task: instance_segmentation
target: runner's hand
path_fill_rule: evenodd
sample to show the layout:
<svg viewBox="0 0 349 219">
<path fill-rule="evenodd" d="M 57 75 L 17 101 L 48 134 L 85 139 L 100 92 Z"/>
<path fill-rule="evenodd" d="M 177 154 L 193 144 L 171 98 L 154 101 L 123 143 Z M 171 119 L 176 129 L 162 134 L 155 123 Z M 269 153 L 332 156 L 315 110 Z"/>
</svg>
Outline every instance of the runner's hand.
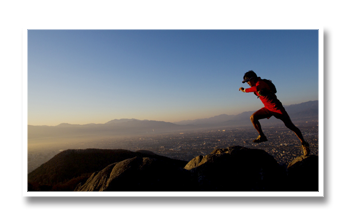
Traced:
<svg viewBox="0 0 349 219">
<path fill-rule="evenodd" d="M 245 89 L 242 87 L 240 87 L 239 90 L 240 91 L 244 92 Z"/>
</svg>

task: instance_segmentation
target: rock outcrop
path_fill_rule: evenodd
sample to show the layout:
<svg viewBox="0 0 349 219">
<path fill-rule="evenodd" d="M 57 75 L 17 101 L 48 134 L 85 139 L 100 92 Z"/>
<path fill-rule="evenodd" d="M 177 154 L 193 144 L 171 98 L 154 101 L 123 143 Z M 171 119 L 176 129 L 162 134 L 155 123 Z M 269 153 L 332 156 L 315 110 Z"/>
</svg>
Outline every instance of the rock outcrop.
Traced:
<svg viewBox="0 0 349 219">
<path fill-rule="evenodd" d="M 110 164 L 132 158 L 136 156 L 143 157 L 159 158 L 170 161 L 176 165 L 184 167 L 187 162 L 185 161 L 171 159 L 163 156 L 157 155 L 149 151 L 144 151 L 134 152 L 127 150 L 117 149 L 113 150 L 101 149 L 86 149 L 82 150 L 67 150 L 60 153 L 27 175 L 30 188 L 34 190 L 35 187 L 39 187 L 43 190 L 51 190 L 54 185 L 61 185 L 66 187 L 66 183 L 71 184 L 67 187 L 75 187 L 77 185 L 71 185 L 80 180 L 84 181 L 93 173 L 101 170 Z"/>
<path fill-rule="evenodd" d="M 260 149 L 252 149 L 239 146 L 232 146 L 227 148 L 217 149 L 204 156 L 197 156 L 188 162 L 157 155 L 149 151 L 107 150 L 100 149 L 68 150 L 57 155 L 49 161 L 28 175 L 28 189 L 32 191 L 36 190 L 47 191 L 146 191 L 318 191 L 318 157 L 314 155 L 297 157 L 287 166 L 281 165 L 268 153 Z"/>
<path fill-rule="evenodd" d="M 306 157 L 304 156 L 300 156 L 296 158 L 288 165 L 287 169 L 288 177 L 287 181 L 288 185 L 288 190 L 297 191 L 318 191 L 318 183 L 319 185 L 318 176 L 318 171 L 319 173 L 318 164 L 318 156 L 312 155 Z"/>
<path fill-rule="evenodd" d="M 257 149 L 250 149 L 238 146 L 234 146 L 223 149 L 217 149 L 205 156 L 199 156 L 191 160 L 184 168 L 190 171 L 196 184 L 196 189 L 203 191 L 273 191 L 282 190 L 283 188 L 285 177 L 285 173 L 283 170 L 273 157 L 264 151 Z"/>
<path fill-rule="evenodd" d="M 141 157 L 134 157 L 108 165 L 107 167 L 100 171 L 92 174 L 85 184 L 77 186 L 76 191 L 186 191 L 190 190 L 190 176 L 189 172 L 183 169 L 183 166 L 176 165 L 176 164 L 167 160 L 157 158 Z"/>
</svg>

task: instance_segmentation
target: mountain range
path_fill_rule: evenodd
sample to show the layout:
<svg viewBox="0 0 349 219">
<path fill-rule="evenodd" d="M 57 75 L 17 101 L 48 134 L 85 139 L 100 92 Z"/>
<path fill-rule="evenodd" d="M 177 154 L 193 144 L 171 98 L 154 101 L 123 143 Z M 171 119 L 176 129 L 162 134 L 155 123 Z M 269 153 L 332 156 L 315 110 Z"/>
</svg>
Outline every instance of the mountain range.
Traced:
<svg viewBox="0 0 349 219">
<path fill-rule="evenodd" d="M 245 121 L 250 125 L 250 121 L 249 117 L 256 111 L 248 111 L 235 115 L 231 115 L 223 114 L 208 118 L 192 120 L 186 120 L 174 123 L 180 125 L 207 125 L 212 124 L 210 125 L 216 124 L 233 125 L 240 124 Z M 296 120 L 308 118 L 313 118 L 318 117 L 318 101 L 308 101 L 303 103 L 284 106 L 286 110 L 290 116 L 292 120 Z"/>
<path fill-rule="evenodd" d="M 120 136 L 140 134 L 150 134 L 192 130 L 202 128 L 207 128 L 219 126 L 233 126 L 250 125 L 250 120 L 249 118 L 253 111 L 247 111 L 249 112 L 244 112 L 237 115 L 229 115 L 223 114 L 209 118 L 193 120 L 188 120 L 175 123 L 160 121 L 147 120 L 127 119 L 115 119 L 103 124 L 88 124 L 82 125 L 63 123 L 56 126 L 38 126 L 28 125 L 28 140 L 47 138 L 53 138 L 95 136 Z M 309 119 L 318 119 L 318 101 L 309 101 L 303 103 L 286 106 L 284 106 L 293 121 Z M 270 119 L 269 123 L 277 121 Z"/>
</svg>

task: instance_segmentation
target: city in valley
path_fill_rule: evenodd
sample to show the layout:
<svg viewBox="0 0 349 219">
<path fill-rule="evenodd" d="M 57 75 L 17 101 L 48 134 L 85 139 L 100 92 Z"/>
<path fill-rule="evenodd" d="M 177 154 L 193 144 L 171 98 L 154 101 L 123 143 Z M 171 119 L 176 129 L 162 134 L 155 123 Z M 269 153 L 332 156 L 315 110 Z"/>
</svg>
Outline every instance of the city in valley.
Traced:
<svg viewBox="0 0 349 219">
<path fill-rule="evenodd" d="M 147 150 L 157 154 L 177 159 L 188 161 L 199 155 L 205 155 L 211 153 L 214 149 L 237 145 L 252 148 L 256 148 L 264 150 L 275 158 L 279 164 L 286 165 L 295 158 L 302 155 L 300 142 L 296 135 L 282 124 L 272 125 L 262 127 L 269 141 L 258 144 L 252 142 L 258 135 L 252 126 L 216 128 L 188 131 L 154 135 L 145 135 L 97 139 L 91 140 L 62 141 L 55 143 L 51 143 L 41 147 L 28 147 L 28 173 L 29 173 L 62 151 L 68 149 L 85 149 L 89 148 L 110 149 L 124 149 L 132 151 Z M 306 141 L 310 143 L 311 154 L 318 155 L 318 121 L 306 121 L 295 123 L 302 132 Z"/>
</svg>

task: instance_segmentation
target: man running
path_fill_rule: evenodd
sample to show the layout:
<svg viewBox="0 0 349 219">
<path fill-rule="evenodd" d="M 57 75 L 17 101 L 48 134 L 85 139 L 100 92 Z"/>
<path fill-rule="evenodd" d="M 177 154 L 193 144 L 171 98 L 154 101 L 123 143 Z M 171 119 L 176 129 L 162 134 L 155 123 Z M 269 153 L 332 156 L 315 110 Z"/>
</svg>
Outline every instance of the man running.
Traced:
<svg viewBox="0 0 349 219">
<path fill-rule="evenodd" d="M 294 125 L 290 118 L 288 114 L 285 110 L 282 104 L 277 98 L 273 89 L 269 86 L 267 82 L 263 81 L 259 76 L 258 78 L 254 71 L 247 71 L 244 76 L 242 83 L 247 82 L 250 87 L 246 89 L 242 87 L 239 88 L 239 92 L 240 91 L 247 93 L 253 92 L 262 102 L 264 105 L 264 107 L 252 114 L 250 118 L 253 125 L 259 134 L 259 136 L 252 142 L 258 143 L 268 141 L 262 130 L 259 120 L 262 119 L 269 118 L 273 116 L 283 121 L 286 127 L 294 132 L 301 142 L 304 156 L 308 156 L 310 152 L 309 145 L 304 139 L 302 134 L 300 130 Z"/>
</svg>

